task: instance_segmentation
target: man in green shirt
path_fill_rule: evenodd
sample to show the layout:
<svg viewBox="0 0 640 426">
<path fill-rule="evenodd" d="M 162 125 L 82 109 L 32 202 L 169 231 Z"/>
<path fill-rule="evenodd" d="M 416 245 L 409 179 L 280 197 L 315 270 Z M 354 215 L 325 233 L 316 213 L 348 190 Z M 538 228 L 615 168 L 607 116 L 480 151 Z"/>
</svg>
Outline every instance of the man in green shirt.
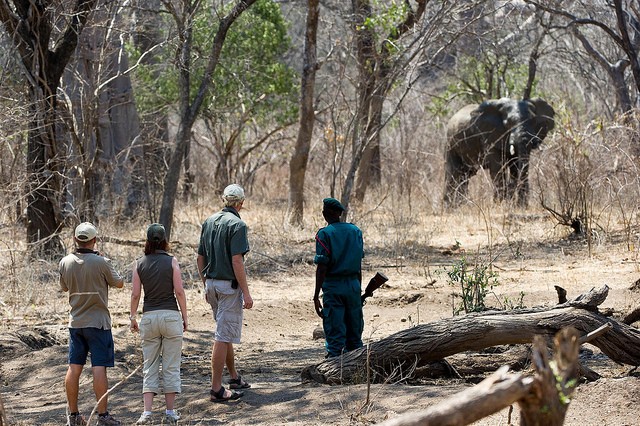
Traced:
<svg viewBox="0 0 640 426">
<path fill-rule="evenodd" d="M 214 319 L 217 324 L 212 351 L 211 365 L 212 375 L 210 398 L 211 402 L 223 402 L 240 398 L 244 392 L 233 390 L 251 387 L 237 372 L 235 366 L 233 343 L 240 343 L 243 320 L 243 309 L 252 309 L 253 301 L 249 291 L 244 263 L 244 256 L 249 250 L 246 225 L 239 214 L 245 200 L 244 191 L 239 185 L 233 184 L 226 187 L 222 196 L 224 208 L 211 216 L 203 223 L 198 251 L 197 264 L 205 289 L 205 296 L 212 308 Z M 222 385 L 222 376 L 225 363 L 230 375 L 229 386 L 231 390 L 226 390 Z"/>
</svg>

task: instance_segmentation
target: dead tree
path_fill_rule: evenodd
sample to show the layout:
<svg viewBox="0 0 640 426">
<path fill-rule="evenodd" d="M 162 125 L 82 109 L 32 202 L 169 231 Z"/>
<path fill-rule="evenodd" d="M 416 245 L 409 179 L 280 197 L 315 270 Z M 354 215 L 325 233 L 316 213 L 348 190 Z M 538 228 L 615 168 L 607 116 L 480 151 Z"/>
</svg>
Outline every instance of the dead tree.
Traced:
<svg viewBox="0 0 640 426">
<path fill-rule="evenodd" d="M 478 385 L 453 396 L 427 410 L 416 413 L 409 413 L 382 423 L 381 425 L 390 426 L 467 425 L 501 410 L 517 402 L 521 411 L 521 425 L 562 425 L 569 405 L 570 398 L 574 390 L 580 342 L 578 331 L 573 328 L 565 328 L 555 335 L 555 353 L 553 361 L 549 360 L 545 339 L 539 336 L 534 339 L 533 357 L 535 372 L 534 377 L 528 377 L 521 374 L 509 374 L 507 366 L 502 367 Z"/>
<path fill-rule="evenodd" d="M 432 322 L 401 331 L 381 340 L 338 357 L 328 359 L 319 364 L 305 368 L 302 374 L 303 379 L 329 384 L 360 383 L 367 377 L 368 366 L 373 381 L 381 381 L 394 372 L 402 372 L 405 377 L 407 372 L 464 351 L 476 351 L 499 345 L 531 343 L 536 334 L 551 339 L 554 334 L 566 327 L 573 327 L 584 335 L 610 322 L 611 327 L 606 334 L 595 337 L 590 343 L 598 348 L 613 361 L 634 366 L 640 365 L 640 330 L 601 315 L 597 308 L 607 297 L 609 288 L 605 286 L 598 290 L 594 290 L 566 303 L 547 308 L 509 311 L 497 311 L 474 314 Z"/>
</svg>

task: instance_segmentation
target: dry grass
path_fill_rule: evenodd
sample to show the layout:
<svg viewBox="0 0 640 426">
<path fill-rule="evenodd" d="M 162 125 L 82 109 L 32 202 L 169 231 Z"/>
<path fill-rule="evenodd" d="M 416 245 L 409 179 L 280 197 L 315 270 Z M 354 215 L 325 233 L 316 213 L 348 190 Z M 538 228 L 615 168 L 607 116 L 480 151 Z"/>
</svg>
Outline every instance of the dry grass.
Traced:
<svg viewBox="0 0 640 426">
<path fill-rule="evenodd" d="M 523 246 L 563 239 L 570 235 L 570 229 L 557 226 L 553 218 L 538 207 L 525 210 L 515 210 L 509 204 L 498 205 L 486 200 L 466 205 L 452 213 L 423 213 L 414 199 L 411 209 L 404 208 L 406 200 L 392 200 L 388 198 L 379 204 L 369 203 L 373 208 L 355 211 L 349 219 L 362 228 L 369 257 L 364 262 L 371 268 L 391 268 L 401 272 L 408 264 L 421 265 L 425 278 L 431 277 L 440 266 L 434 256 L 434 248 L 446 248 L 464 242 L 462 250 L 470 255 L 478 252 L 488 260 L 497 256 L 525 256 Z M 293 274 L 312 263 L 314 248 L 313 237 L 318 228 L 324 225 L 319 211 L 321 196 L 312 205 L 308 204 L 303 227 L 289 226 L 286 219 L 286 203 L 254 200 L 250 197 L 242 214 L 250 228 L 251 252 L 246 260 L 251 275 L 262 277 L 278 272 Z M 64 300 L 50 296 L 58 291 L 57 261 L 28 260 L 19 224 L 1 229 L 0 244 L 4 247 L 1 261 L 6 280 L 0 291 L 0 308 L 6 323 L 22 318 L 30 318 L 37 322 L 58 320 L 66 315 L 67 307 Z M 174 254 L 180 259 L 187 287 L 197 281 L 195 266 L 196 248 L 202 221 L 219 207 L 214 204 L 195 202 L 178 209 L 172 237 Z M 98 249 L 113 260 L 117 268 L 130 280 L 131 263 L 142 254 L 142 244 L 138 247 L 98 241 Z M 100 235 L 123 240 L 142 242 L 147 223 L 141 220 L 122 224 L 103 219 L 99 225 Z M 610 209 L 609 217 L 601 234 L 601 245 L 607 240 L 627 239 L 629 226 L 637 230 L 637 223 L 630 224 Z M 68 228 L 63 234 L 63 241 L 69 252 L 73 248 L 71 232 Z M 629 255 L 636 258 L 639 245 L 635 244 Z"/>
<path fill-rule="evenodd" d="M 506 202 L 498 204 L 493 201 L 488 173 L 480 172 L 470 183 L 469 202 L 454 212 L 444 212 L 440 203 L 442 182 L 442 137 L 427 139 L 423 146 L 410 137 L 416 132 L 440 132 L 441 122 L 419 129 L 407 122 L 395 133 L 391 128 L 385 136 L 391 145 L 384 148 L 383 186 L 370 190 L 363 204 L 352 207 L 348 219 L 362 228 L 369 257 L 377 259 L 372 267 L 386 267 L 401 271 L 408 264 L 419 264 L 428 279 L 439 266 L 434 261 L 434 247 L 447 248 L 463 242 L 466 253 L 480 253 L 489 261 L 499 255 L 526 258 L 527 246 L 561 240 L 570 235 L 571 229 L 562 225 L 539 205 L 541 199 L 561 211 L 572 205 L 574 215 L 588 215 L 589 231 L 585 237 L 593 256 L 608 243 L 625 243 L 630 259 L 637 260 L 639 247 L 640 211 L 636 200 L 640 197 L 640 175 L 637 171 L 633 126 L 616 122 L 596 126 L 589 123 L 579 130 L 571 126 L 560 112 L 559 127 L 532 158 L 531 171 L 532 192 L 528 208 L 520 208 Z M 263 277 L 282 270 L 294 274 L 312 262 L 314 233 L 325 224 L 320 214 L 322 198 L 331 195 L 327 178 L 331 165 L 324 161 L 310 161 L 306 184 L 307 201 L 303 226 L 291 227 L 287 221 L 287 163 L 275 160 L 259 172 L 253 184 L 247 188 L 248 196 L 242 215 L 249 225 L 252 250 L 246 262 L 251 273 Z M 0 210 L 2 222 L 0 229 L 0 265 L 5 273 L 5 283 L 0 290 L 0 309 L 6 322 L 25 317 L 43 320 L 66 315 L 66 305 L 49 296 L 57 291 L 57 262 L 44 260 L 29 261 L 23 224 L 15 221 L 13 209 L 17 201 L 8 197 Z M 199 187 L 189 203 L 177 202 L 172 238 L 175 243 L 173 250 L 181 262 L 187 285 L 197 279 L 195 264 L 195 247 L 203 220 L 220 207 L 213 187 Z M 102 236 L 143 243 L 145 227 L 152 219 L 119 220 L 117 214 L 100 218 L 98 225 Z M 141 255 L 142 247 L 115 244 L 102 241 L 97 246 L 128 278 L 132 261 Z M 67 252 L 73 249 L 71 230 L 66 228 L 61 235 Z M 574 202 L 577 196 L 582 196 L 582 206 Z M 316 158 L 322 157 L 322 152 L 315 152 Z"/>
</svg>

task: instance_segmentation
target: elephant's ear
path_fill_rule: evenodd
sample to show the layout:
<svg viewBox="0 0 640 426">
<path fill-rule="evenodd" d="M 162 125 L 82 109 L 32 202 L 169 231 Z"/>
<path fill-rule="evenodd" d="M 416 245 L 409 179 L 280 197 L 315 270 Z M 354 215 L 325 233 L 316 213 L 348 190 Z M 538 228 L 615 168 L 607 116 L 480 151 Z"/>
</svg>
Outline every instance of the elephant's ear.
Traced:
<svg viewBox="0 0 640 426">
<path fill-rule="evenodd" d="M 555 111 L 551 105 L 544 100 L 540 98 L 534 98 L 530 100 L 530 101 L 535 111 L 536 116 L 540 117 L 553 123 L 555 115 Z M 552 123 L 549 130 L 554 127 Z"/>
<path fill-rule="evenodd" d="M 540 98 L 534 98 L 529 101 L 532 107 L 533 112 L 532 117 L 535 117 L 534 123 L 536 130 L 541 138 L 544 139 L 549 132 L 555 127 L 555 112 L 552 106 L 542 99 Z"/>
</svg>

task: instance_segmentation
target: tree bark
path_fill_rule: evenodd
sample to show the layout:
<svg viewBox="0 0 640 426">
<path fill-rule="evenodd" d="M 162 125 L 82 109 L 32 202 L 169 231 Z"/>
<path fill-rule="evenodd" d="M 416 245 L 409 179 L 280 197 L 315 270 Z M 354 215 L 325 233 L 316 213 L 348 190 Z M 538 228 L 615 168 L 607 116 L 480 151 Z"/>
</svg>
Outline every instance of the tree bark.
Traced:
<svg viewBox="0 0 640 426">
<path fill-rule="evenodd" d="M 316 71 L 318 66 L 316 54 L 317 34 L 319 14 L 319 0 L 308 0 L 308 8 L 305 38 L 304 63 L 301 84 L 300 115 L 300 125 L 294 152 L 290 162 L 289 191 L 289 223 L 293 225 L 302 225 L 304 210 L 304 184 L 315 118 L 313 99 Z"/>
<path fill-rule="evenodd" d="M 605 335 L 596 337 L 591 343 L 601 349 L 603 353 L 616 362 L 635 366 L 640 365 L 640 331 L 601 315 L 596 309 L 606 298 L 609 288 L 605 286 L 601 289 L 592 291 L 564 304 L 548 309 L 538 309 L 472 314 L 421 325 L 396 333 L 386 338 L 335 358 L 330 358 L 317 365 L 307 367 L 303 372 L 304 379 L 331 384 L 360 383 L 367 370 L 367 358 L 374 382 L 383 380 L 395 370 L 407 371 L 464 351 L 479 350 L 497 345 L 530 343 L 535 335 L 551 336 L 563 328 L 570 326 L 585 334 L 607 323 L 611 323 L 611 328 Z"/>
</svg>

